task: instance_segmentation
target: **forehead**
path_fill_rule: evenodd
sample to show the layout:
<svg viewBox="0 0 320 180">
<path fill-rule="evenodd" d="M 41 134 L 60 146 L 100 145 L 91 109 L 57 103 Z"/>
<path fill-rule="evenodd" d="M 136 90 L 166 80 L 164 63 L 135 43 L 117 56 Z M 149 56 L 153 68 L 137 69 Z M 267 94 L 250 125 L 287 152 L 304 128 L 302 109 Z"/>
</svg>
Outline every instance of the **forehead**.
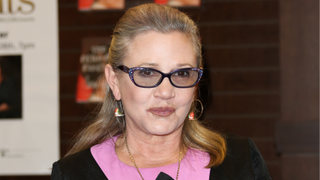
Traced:
<svg viewBox="0 0 320 180">
<path fill-rule="evenodd" d="M 196 67 L 196 58 L 195 51 L 192 44 L 190 39 L 184 34 L 180 32 L 173 32 L 165 34 L 153 31 L 148 32 L 144 33 L 137 36 L 133 39 L 128 48 L 128 54 L 124 60 L 124 64 L 129 67 L 133 67 L 142 66 L 148 64 L 151 66 L 155 66 L 161 69 L 173 69 L 184 64 L 189 64 L 189 66 Z"/>
</svg>

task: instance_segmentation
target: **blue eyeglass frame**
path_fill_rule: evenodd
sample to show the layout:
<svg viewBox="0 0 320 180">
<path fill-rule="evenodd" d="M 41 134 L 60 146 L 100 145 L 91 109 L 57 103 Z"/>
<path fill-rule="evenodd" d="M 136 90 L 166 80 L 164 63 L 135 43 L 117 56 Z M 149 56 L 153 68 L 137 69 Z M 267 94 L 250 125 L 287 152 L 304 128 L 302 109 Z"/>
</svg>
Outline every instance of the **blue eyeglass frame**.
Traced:
<svg viewBox="0 0 320 180">
<path fill-rule="evenodd" d="M 169 73 L 164 73 L 158 70 L 151 68 L 138 67 L 128 68 L 127 66 L 121 65 L 117 67 L 115 67 L 126 73 L 128 73 L 131 80 L 136 86 L 144 88 L 153 88 L 159 86 L 162 82 L 165 77 L 167 77 L 172 85 L 175 87 L 180 88 L 189 88 L 195 86 L 200 80 L 203 74 L 203 70 L 198 68 L 184 68 L 175 70 Z M 135 80 L 134 82 L 133 73 L 137 70 L 150 70 L 158 72 L 162 75 L 158 82 L 153 86 L 143 86 L 136 84 Z M 197 81 L 193 84 L 189 86 L 178 86 L 173 83 L 171 79 L 171 75 L 176 72 L 182 70 L 194 70 L 198 71 L 198 76 Z"/>
</svg>

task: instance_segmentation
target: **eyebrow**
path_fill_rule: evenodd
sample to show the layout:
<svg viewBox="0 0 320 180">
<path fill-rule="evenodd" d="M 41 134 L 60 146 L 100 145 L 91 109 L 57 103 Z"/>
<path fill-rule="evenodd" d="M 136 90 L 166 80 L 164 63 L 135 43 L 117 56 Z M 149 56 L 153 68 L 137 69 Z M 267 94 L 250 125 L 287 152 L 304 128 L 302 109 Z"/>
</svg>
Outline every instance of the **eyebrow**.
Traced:
<svg viewBox="0 0 320 180">
<path fill-rule="evenodd" d="M 135 67 L 147 66 L 151 66 L 155 67 L 159 65 L 156 63 L 141 63 L 143 64 L 139 64 L 139 65 Z"/>
<path fill-rule="evenodd" d="M 193 67 L 191 64 L 187 63 L 180 63 L 176 66 L 181 67 L 188 66 Z"/>
<path fill-rule="evenodd" d="M 140 64 L 137 66 L 135 67 L 148 66 L 156 67 L 159 65 L 156 63 L 144 63 Z M 194 67 L 190 64 L 188 63 L 181 63 L 177 64 L 177 67 L 182 67 L 187 66 Z"/>
</svg>

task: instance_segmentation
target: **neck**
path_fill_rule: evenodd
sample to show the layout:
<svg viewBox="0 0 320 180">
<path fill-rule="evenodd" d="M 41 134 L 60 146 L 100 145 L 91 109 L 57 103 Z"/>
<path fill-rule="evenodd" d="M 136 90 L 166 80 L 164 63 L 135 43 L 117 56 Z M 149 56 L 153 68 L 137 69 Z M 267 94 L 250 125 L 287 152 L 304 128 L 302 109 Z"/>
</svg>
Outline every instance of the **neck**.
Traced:
<svg viewBox="0 0 320 180">
<path fill-rule="evenodd" d="M 179 156 L 180 151 L 182 150 L 180 144 L 181 130 L 176 133 L 164 136 L 151 135 L 147 136 L 140 136 L 128 130 L 127 135 L 127 142 L 130 152 L 139 168 L 158 167 L 178 162 Z M 133 166 L 133 164 L 127 151 L 124 135 L 123 135 L 118 138 L 116 145 L 116 152 L 120 160 L 128 165 Z"/>
</svg>

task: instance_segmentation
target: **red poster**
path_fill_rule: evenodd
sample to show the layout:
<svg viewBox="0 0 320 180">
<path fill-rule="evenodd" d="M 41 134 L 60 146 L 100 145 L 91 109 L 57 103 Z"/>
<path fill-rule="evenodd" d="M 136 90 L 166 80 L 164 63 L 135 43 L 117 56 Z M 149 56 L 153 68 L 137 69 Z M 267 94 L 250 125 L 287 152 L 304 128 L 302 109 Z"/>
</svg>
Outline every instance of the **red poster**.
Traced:
<svg viewBox="0 0 320 180">
<path fill-rule="evenodd" d="M 153 2 L 164 5 L 168 3 L 169 0 L 156 0 Z"/>
<path fill-rule="evenodd" d="M 84 38 L 82 44 L 82 53 L 80 57 L 80 64 L 78 74 L 77 86 L 76 101 L 81 103 L 92 102 L 99 102 L 103 101 L 106 83 L 104 76 L 104 68 L 108 60 L 108 51 L 110 43 L 111 38 Z"/>
<path fill-rule="evenodd" d="M 115 9 L 124 9 L 125 5 L 125 0 L 78 0 L 78 9 L 81 10 L 85 11 L 86 10 L 98 10 Z"/>
<path fill-rule="evenodd" d="M 200 6 L 201 4 L 201 0 L 154 0 L 154 2 L 159 4 L 173 6 L 178 6 L 176 7 L 181 6 L 179 7 L 184 6 Z"/>
</svg>

